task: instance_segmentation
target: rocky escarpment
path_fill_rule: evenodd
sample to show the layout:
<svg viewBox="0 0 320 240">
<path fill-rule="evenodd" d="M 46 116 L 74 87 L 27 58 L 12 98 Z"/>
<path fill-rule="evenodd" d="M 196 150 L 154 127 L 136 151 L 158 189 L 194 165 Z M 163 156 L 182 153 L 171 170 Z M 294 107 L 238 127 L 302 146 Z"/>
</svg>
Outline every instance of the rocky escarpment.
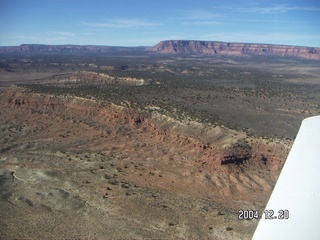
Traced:
<svg viewBox="0 0 320 240">
<path fill-rule="evenodd" d="M 311 47 L 293 46 L 269 44 L 243 43 L 235 43 L 216 41 L 204 41 L 182 40 L 165 40 L 167 41 L 162 41 L 152 47 L 122 47 L 106 46 L 84 45 L 55 45 L 33 44 L 23 44 L 19 46 L 10 46 L 0 47 L 0 53 L 103 53 L 126 52 L 146 52 L 150 51 L 155 52 L 173 54 L 180 53 L 195 54 L 235 56 L 268 56 L 291 57 L 298 57 L 304 59 L 320 60 L 320 48 Z"/>
<path fill-rule="evenodd" d="M 290 46 L 281 45 L 263 44 L 239 43 L 233 43 L 214 41 L 197 41 L 175 40 L 168 40 L 166 41 L 162 41 L 153 47 L 149 48 L 147 50 L 163 53 L 178 53 L 201 54 L 216 55 L 239 56 L 253 56 L 257 55 L 270 56 L 293 57 L 297 57 L 307 59 L 320 60 L 320 49 L 312 47 Z"/>
<path fill-rule="evenodd" d="M 111 239 L 129 239 L 133 236 L 126 234 L 133 232 L 140 238 L 197 239 L 225 239 L 226 233 L 229 239 L 249 239 L 258 223 L 254 221 L 240 221 L 235 217 L 239 209 L 263 209 L 270 194 L 275 181 L 272 175 L 277 176 L 284 159 L 280 156 L 273 143 L 264 142 L 264 139 L 245 138 L 244 134 L 221 126 L 214 127 L 196 122 L 178 121 L 162 114 L 153 109 L 151 114 L 119 105 L 69 95 L 45 94 L 33 92 L 26 88 L 13 86 L 0 93 L 1 112 L 0 117 L 0 210 L 1 214 L 0 223 L 4 230 L 0 234 L 0 239 L 48 238 L 53 239 L 61 238 L 61 232 L 64 238 L 91 238 L 94 232 L 97 239 L 102 239 L 109 235 Z M 234 161 L 224 162 L 232 157 Z M 245 157 L 242 162 L 236 160 Z M 183 229 L 179 233 L 176 229 Z"/>
<path fill-rule="evenodd" d="M 195 164 L 209 169 L 215 171 L 235 171 L 235 166 L 245 169 L 272 169 L 276 175 L 282 167 L 284 159 L 280 151 L 277 156 L 269 149 L 273 149 L 273 143 L 268 143 L 264 140 L 259 138 L 248 138 L 244 133 L 229 129 L 223 126 L 211 126 L 197 122 L 191 121 L 178 121 L 168 116 L 162 114 L 155 109 L 150 113 L 150 109 L 146 113 L 120 106 L 111 105 L 102 107 L 98 102 L 83 98 L 67 96 L 55 96 L 33 93 L 26 89 L 19 87 L 13 86 L 2 93 L 3 102 L 3 106 L 19 111 L 23 109 L 32 114 L 36 113 L 50 115 L 63 119 L 68 119 L 73 123 L 81 122 L 95 125 L 101 132 L 101 136 L 109 136 L 106 124 L 111 128 L 110 131 L 119 136 L 125 125 L 125 132 L 133 132 L 142 130 L 144 137 L 137 142 L 144 141 L 149 144 L 154 141 L 154 145 L 161 143 L 163 148 L 160 153 L 167 155 L 168 159 L 178 155 L 175 151 L 188 153 L 188 158 L 193 160 Z M 146 118 L 144 114 L 150 115 Z M 136 146 L 136 142 L 132 144 Z M 286 148 L 284 144 L 282 148 Z"/>
</svg>

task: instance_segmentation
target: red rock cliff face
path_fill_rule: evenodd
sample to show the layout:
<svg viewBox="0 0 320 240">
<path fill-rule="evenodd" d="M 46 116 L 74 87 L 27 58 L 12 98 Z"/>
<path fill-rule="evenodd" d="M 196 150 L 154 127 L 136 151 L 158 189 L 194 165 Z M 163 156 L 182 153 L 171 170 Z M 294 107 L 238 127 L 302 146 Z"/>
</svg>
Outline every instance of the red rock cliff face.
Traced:
<svg viewBox="0 0 320 240">
<path fill-rule="evenodd" d="M 222 55 L 241 56 L 264 55 L 277 56 L 298 57 L 306 59 L 320 60 L 320 49 L 311 47 L 289 46 L 280 45 L 262 44 L 237 43 L 233 43 L 210 41 L 197 41 L 175 40 L 168 40 L 166 41 L 162 41 L 153 47 L 152 47 L 147 50 L 163 53 L 181 53 L 202 54 L 215 55 L 219 54 Z"/>
<path fill-rule="evenodd" d="M 50 116 L 53 121 L 56 119 L 63 119 L 74 124 L 80 123 L 89 125 L 94 124 L 92 132 L 99 131 L 101 136 L 113 134 L 116 135 L 122 134 L 127 135 L 130 131 L 131 140 L 136 139 L 136 143 L 154 144 L 155 146 L 160 144 L 164 149 L 161 153 L 170 158 L 171 154 L 175 157 L 186 154 L 190 160 L 193 159 L 195 165 L 203 167 L 214 171 L 218 170 L 223 172 L 238 171 L 242 169 L 271 169 L 276 175 L 281 169 L 285 159 L 280 156 L 281 152 L 277 155 L 269 153 L 268 149 L 273 149 L 272 145 L 258 139 L 254 139 L 250 144 L 243 140 L 232 143 L 235 136 L 231 136 L 229 130 L 225 128 L 218 129 L 218 133 L 208 128 L 205 131 L 214 139 L 208 142 L 203 133 L 192 132 L 186 132 L 174 122 L 170 124 L 170 120 L 165 118 L 162 120 L 154 115 L 154 117 L 146 117 L 143 112 L 110 104 L 102 106 L 98 102 L 84 98 L 48 95 L 29 92 L 23 88 L 14 86 L 3 91 L 0 95 L 0 105 L 13 111 L 24 111 L 32 118 L 34 114 L 38 114 Z M 225 144 L 230 145 L 228 148 L 223 147 Z M 237 136 L 243 135 L 238 132 Z M 201 126 L 198 123 L 194 126 Z"/>
</svg>

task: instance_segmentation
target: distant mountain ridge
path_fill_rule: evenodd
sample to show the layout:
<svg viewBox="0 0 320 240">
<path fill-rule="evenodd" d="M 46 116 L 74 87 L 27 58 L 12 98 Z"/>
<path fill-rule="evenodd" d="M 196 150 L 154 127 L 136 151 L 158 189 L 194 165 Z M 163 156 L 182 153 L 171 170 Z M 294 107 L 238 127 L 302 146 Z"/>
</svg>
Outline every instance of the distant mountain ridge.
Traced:
<svg viewBox="0 0 320 240">
<path fill-rule="evenodd" d="M 172 54 L 193 54 L 200 55 L 235 56 L 267 56 L 290 57 L 298 57 L 303 59 L 320 60 L 320 48 L 310 47 L 296 46 L 269 44 L 241 43 L 214 41 L 181 40 L 165 40 L 151 47 L 126 47 L 110 46 L 88 45 L 73 45 L 69 44 L 65 45 L 26 44 L 23 44 L 19 46 L 10 46 L 0 47 L 0 53 L 75 53 L 79 52 L 86 53 L 103 53 L 126 52 L 133 52 L 137 51 L 146 52 Z"/>
<path fill-rule="evenodd" d="M 148 50 L 160 53 L 164 53 L 177 54 L 181 53 L 196 54 L 216 55 L 237 56 L 247 56 L 264 55 L 269 56 L 292 57 L 297 57 L 307 59 L 320 60 L 320 48 L 308 47 L 267 44 L 245 43 L 234 43 L 214 41 L 205 41 L 183 40 L 165 40 L 167 41 L 162 41 L 152 47 L 148 48 Z"/>
<path fill-rule="evenodd" d="M 55 45 L 35 44 L 23 44 L 19 46 L 10 46 L 0 47 L 0 53 L 44 53 L 46 52 L 59 53 L 86 52 L 90 52 L 95 53 L 102 52 L 100 53 L 116 52 L 135 51 L 140 50 L 144 50 L 144 47 L 124 47 L 110 46 L 88 45 L 74 45 L 70 44 L 62 45 Z"/>
</svg>

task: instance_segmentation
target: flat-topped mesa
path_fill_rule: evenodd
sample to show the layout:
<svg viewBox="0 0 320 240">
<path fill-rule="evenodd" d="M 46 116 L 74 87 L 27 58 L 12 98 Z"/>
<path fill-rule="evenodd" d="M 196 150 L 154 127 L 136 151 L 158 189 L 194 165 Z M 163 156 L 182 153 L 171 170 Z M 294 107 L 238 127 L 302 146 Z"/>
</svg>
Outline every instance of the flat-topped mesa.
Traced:
<svg viewBox="0 0 320 240">
<path fill-rule="evenodd" d="M 181 53 L 198 54 L 217 55 L 240 56 L 252 56 L 259 55 L 287 57 L 297 57 L 307 59 L 320 60 L 320 48 L 308 47 L 294 46 L 278 45 L 268 44 L 234 43 L 223 42 L 215 41 L 205 41 L 171 40 L 163 41 L 148 49 L 149 51 L 153 51 L 161 53 L 174 53 L 178 54 Z"/>
<path fill-rule="evenodd" d="M 0 54 L 3 53 L 93 53 L 136 52 L 140 52 L 151 51 L 160 53 L 175 54 L 197 54 L 210 55 L 233 56 L 267 56 L 290 57 L 298 57 L 303 59 L 320 60 L 320 48 L 311 47 L 293 46 L 269 44 L 243 43 L 232 43 L 217 41 L 207 41 L 185 40 L 166 40 L 159 43 L 152 47 L 125 47 L 107 46 L 85 45 L 54 45 L 32 44 L 23 44 L 19 46 L 12 46 L 0 47 Z"/>
<path fill-rule="evenodd" d="M 35 44 L 23 44 L 19 46 L 6 46 L 0 47 L 0 53 L 105 53 L 120 52 L 143 51 L 144 47 L 126 47 L 110 46 L 88 45 L 74 45 L 70 44 L 62 45 L 55 45 Z"/>
</svg>

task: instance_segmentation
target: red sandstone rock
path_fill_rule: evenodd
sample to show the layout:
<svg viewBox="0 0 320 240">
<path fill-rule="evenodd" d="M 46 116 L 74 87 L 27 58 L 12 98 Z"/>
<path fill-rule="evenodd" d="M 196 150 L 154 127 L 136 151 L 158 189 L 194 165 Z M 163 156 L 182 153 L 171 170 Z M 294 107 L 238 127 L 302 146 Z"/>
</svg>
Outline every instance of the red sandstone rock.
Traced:
<svg viewBox="0 0 320 240">
<path fill-rule="evenodd" d="M 292 57 L 297 57 L 307 59 L 320 60 L 320 49 L 312 47 L 290 46 L 283 45 L 263 44 L 239 43 L 232 43 L 212 41 L 197 41 L 175 40 L 169 40 L 165 41 L 162 41 L 156 45 L 147 50 L 163 53 L 171 53 L 175 54 L 180 53 L 199 54 L 216 55 L 239 56 L 253 56 L 257 55 L 262 56 L 269 56 Z"/>
</svg>

